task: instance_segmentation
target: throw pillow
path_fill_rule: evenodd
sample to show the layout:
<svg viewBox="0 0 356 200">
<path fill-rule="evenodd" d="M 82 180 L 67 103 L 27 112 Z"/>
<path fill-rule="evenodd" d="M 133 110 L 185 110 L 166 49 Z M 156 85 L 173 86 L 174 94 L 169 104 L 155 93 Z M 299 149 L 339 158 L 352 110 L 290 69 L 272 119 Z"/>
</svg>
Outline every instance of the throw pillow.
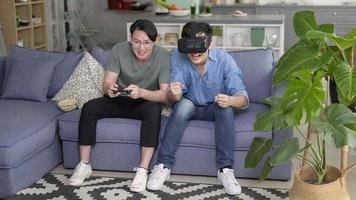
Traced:
<svg viewBox="0 0 356 200">
<path fill-rule="evenodd" d="M 172 112 L 172 107 L 170 105 L 166 104 L 162 104 L 161 107 L 161 115 L 168 118 L 168 116 L 169 118 Z"/>
<path fill-rule="evenodd" d="M 84 52 L 66 52 L 64 58 L 58 63 L 53 72 L 47 96 L 51 98 L 54 97 L 57 92 L 63 87 L 64 83 L 68 80 L 70 76 L 73 72 L 75 68 L 78 64 L 82 58 L 84 54 Z"/>
<path fill-rule="evenodd" d="M 71 111 L 77 108 L 78 106 L 78 101 L 75 99 L 64 99 L 66 100 L 59 101 L 57 104 L 57 105 L 62 111 L 67 112 Z"/>
<path fill-rule="evenodd" d="M 26 48 L 15 45 L 13 45 L 10 50 L 9 53 L 6 63 L 5 73 L 4 77 L 4 81 L 3 85 L 1 89 L 2 93 L 4 91 L 5 87 L 4 83 L 7 82 L 9 75 L 11 72 L 14 60 L 20 58 L 24 60 L 34 60 L 38 62 L 44 62 L 46 63 L 51 62 L 55 62 L 60 63 L 61 59 L 62 61 L 63 59 L 66 54 L 66 53 L 53 52 L 40 50 Z M 65 82 L 63 81 L 62 85 Z"/>
<path fill-rule="evenodd" d="M 47 101 L 47 94 L 51 78 L 54 68 L 59 61 L 47 61 L 49 62 L 38 61 L 34 59 L 12 58 L 11 69 L 9 73 L 7 78 L 4 83 L 4 91 L 2 95 L 2 98 L 14 99 L 29 100 L 44 102 Z"/>
<path fill-rule="evenodd" d="M 90 54 L 86 52 L 82 59 L 76 67 L 73 73 L 70 77 L 65 83 L 61 90 L 51 99 L 57 102 L 62 101 L 66 99 L 74 99 L 78 101 L 78 106 L 80 110 L 84 104 L 89 100 L 103 96 L 102 86 L 104 74 L 104 69 Z"/>
</svg>

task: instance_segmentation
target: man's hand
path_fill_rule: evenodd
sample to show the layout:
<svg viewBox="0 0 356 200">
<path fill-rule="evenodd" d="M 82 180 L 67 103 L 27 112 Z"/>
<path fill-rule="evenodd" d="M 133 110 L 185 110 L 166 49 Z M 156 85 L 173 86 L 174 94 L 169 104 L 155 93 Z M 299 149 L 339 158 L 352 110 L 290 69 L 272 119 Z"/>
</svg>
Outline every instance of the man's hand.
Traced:
<svg viewBox="0 0 356 200">
<path fill-rule="evenodd" d="M 181 95 L 182 93 L 182 89 L 183 85 L 179 82 L 173 82 L 171 83 L 170 84 L 170 89 L 171 93 L 175 96 L 177 95 Z"/>
<path fill-rule="evenodd" d="M 136 85 L 131 84 L 126 88 L 123 90 L 131 90 L 131 93 L 127 95 L 129 96 L 129 97 L 133 99 L 137 99 L 143 97 L 144 89 L 143 89 Z"/>
<path fill-rule="evenodd" d="M 215 102 L 217 102 L 217 103 L 220 107 L 225 108 L 231 105 L 230 98 L 228 95 L 222 94 L 217 94 L 219 95 L 215 96 Z"/>
<path fill-rule="evenodd" d="M 170 83 L 170 85 L 168 93 L 168 97 L 171 102 L 176 102 L 180 100 L 182 96 L 182 91 L 183 85 L 179 82 L 174 82 Z"/>
<path fill-rule="evenodd" d="M 115 82 L 115 84 L 112 84 L 109 88 L 107 92 L 108 96 L 112 98 L 115 97 L 116 97 L 120 95 L 120 93 L 116 91 L 118 91 L 118 86 Z"/>
</svg>

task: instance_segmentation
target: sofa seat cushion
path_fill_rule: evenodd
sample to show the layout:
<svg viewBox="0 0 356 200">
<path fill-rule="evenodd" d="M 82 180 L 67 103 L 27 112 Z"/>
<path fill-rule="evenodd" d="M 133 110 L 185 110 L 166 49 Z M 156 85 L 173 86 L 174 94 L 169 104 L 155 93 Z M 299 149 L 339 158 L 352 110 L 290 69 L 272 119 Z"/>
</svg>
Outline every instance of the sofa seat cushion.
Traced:
<svg viewBox="0 0 356 200">
<path fill-rule="evenodd" d="M 0 168 L 7 168 L 19 163 L 35 152 L 40 150 L 53 141 L 55 137 L 56 125 L 56 118 L 62 113 L 53 101 L 43 102 L 44 103 L 39 102 L 19 100 L 11 100 L 1 99 L 0 104 Z"/>
<path fill-rule="evenodd" d="M 266 137 L 272 137 L 272 132 L 257 132 L 253 131 L 253 124 L 255 120 L 255 117 L 258 113 L 267 108 L 267 106 L 262 104 L 254 103 L 250 103 L 250 106 L 245 110 L 239 112 L 235 117 L 235 150 L 247 150 L 252 142 L 253 138 L 257 136 Z M 186 131 L 182 139 L 181 146 L 191 146 L 211 148 L 215 148 L 215 136 L 214 132 L 215 130 L 214 126 L 214 122 L 210 121 L 192 120 L 188 124 Z"/>
<path fill-rule="evenodd" d="M 130 143 L 139 144 L 140 129 L 141 121 L 137 120 L 120 118 L 105 118 L 98 121 L 97 130 L 97 142 Z M 241 111 L 236 117 L 235 129 L 236 135 L 235 140 L 235 148 L 247 150 L 255 136 L 271 137 L 272 136 L 271 132 L 254 132 L 252 127 L 257 113 L 267 108 L 266 105 L 255 103 L 251 103 L 248 109 Z M 188 124 L 186 131 L 181 142 L 181 146 L 188 146 L 208 148 L 215 148 L 214 122 L 197 120 L 191 120 Z M 61 140 L 77 141 L 78 135 L 78 125 L 81 111 L 77 110 L 61 115 L 59 119 L 59 129 Z M 163 128 L 167 120 L 166 118 L 162 118 L 162 126 Z M 161 130 L 161 138 L 163 134 L 163 130 Z"/>
<path fill-rule="evenodd" d="M 141 122 L 140 120 L 136 120 L 123 118 L 105 118 L 98 121 L 97 128 L 97 134 L 96 138 L 98 143 L 103 142 L 128 143 L 139 143 L 140 128 Z M 80 114 L 81 110 L 76 110 L 71 112 L 65 113 L 59 117 L 59 130 L 61 140 L 78 141 L 78 129 Z"/>
</svg>

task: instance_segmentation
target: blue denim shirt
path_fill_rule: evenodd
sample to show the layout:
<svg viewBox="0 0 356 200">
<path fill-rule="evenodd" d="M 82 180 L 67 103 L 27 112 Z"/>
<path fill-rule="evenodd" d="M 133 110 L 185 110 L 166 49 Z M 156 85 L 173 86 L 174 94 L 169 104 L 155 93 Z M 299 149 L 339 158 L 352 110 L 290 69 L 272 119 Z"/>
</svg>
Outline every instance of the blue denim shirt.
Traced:
<svg viewBox="0 0 356 200">
<path fill-rule="evenodd" d="M 215 48 L 209 49 L 209 55 L 205 65 L 203 75 L 199 75 L 194 64 L 192 63 L 187 55 L 179 53 L 177 49 L 173 49 L 171 56 L 171 75 L 170 73 L 171 82 L 179 82 L 183 84 L 183 88 L 182 91 L 183 97 L 188 99 L 198 106 L 206 106 L 215 102 L 215 96 L 219 94 L 219 93 L 231 96 L 241 95 L 245 96 L 248 102 L 248 95 L 243 82 L 242 79 L 241 71 L 232 57 L 225 51 Z"/>
</svg>

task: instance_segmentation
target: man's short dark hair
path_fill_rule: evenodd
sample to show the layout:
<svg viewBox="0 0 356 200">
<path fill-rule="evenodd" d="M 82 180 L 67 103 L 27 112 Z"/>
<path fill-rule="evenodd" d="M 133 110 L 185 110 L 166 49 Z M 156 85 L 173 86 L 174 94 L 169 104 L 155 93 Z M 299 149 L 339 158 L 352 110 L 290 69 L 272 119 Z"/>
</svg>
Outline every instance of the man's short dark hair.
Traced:
<svg viewBox="0 0 356 200">
<path fill-rule="evenodd" d="M 182 38 L 196 38 L 196 34 L 200 32 L 206 33 L 204 34 L 209 38 L 213 37 L 212 36 L 212 28 L 208 23 L 204 22 L 196 22 L 192 21 L 187 23 L 183 26 L 183 29 L 181 35 Z"/>
<path fill-rule="evenodd" d="M 144 31 L 147 35 L 151 41 L 155 42 L 158 34 L 155 26 L 151 21 L 143 19 L 138 19 L 131 25 L 130 30 L 130 34 L 133 35 L 134 31 L 137 30 Z"/>
</svg>

